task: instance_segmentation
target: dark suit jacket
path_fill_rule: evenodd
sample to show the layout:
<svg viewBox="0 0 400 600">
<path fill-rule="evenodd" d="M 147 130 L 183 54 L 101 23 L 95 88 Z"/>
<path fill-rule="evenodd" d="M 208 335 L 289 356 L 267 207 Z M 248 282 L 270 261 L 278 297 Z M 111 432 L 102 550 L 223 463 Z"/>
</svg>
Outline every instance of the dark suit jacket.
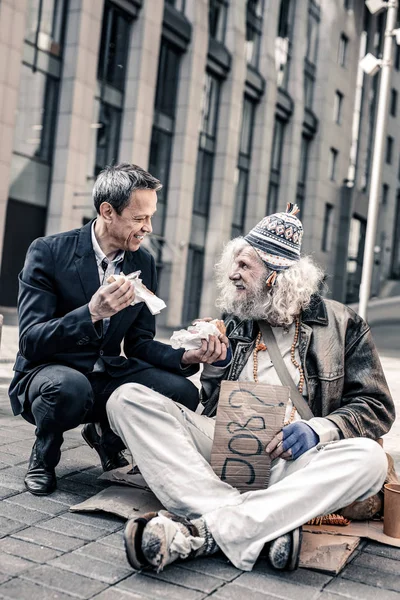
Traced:
<svg viewBox="0 0 400 600">
<path fill-rule="evenodd" d="M 69 366 L 85 374 L 89 374 L 100 355 L 104 361 L 106 370 L 111 377 L 121 376 L 138 371 L 151 365 L 190 376 L 197 368 L 182 369 L 180 362 L 184 350 L 174 350 L 169 346 L 153 340 L 155 333 L 155 319 L 144 303 L 130 306 L 111 317 L 109 326 L 104 337 L 102 321 L 93 324 L 88 307 L 89 301 L 99 287 L 99 275 L 91 240 L 91 222 L 80 229 L 37 239 L 30 246 L 23 269 L 19 276 L 19 292 L 18 305 L 20 336 L 19 349 L 14 367 L 15 374 L 10 386 L 9 393 L 14 414 L 22 413 L 27 387 L 32 377 L 43 365 L 54 363 Z M 157 284 L 154 260 L 146 250 L 140 249 L 135 252 L 126 252 L 122 267 L 125 274 L 141 269 L 141 277 L 145 285 L 154 293 Z M 125 357 L 120 355 L 123 340 Z"/>
</svg>

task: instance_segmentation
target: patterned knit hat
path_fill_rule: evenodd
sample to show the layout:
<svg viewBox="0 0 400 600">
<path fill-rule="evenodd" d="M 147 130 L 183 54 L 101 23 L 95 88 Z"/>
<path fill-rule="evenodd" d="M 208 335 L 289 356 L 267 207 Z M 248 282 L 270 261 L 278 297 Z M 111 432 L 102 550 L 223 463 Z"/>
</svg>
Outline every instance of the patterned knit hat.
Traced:
<svg viewBox="0 0 400 600">
<path fill-rule="evenodd" d="M 296 263 L 300 258 L 300 251 L 303 232 L 302 222 L 295 216 L 300 210 L 296 204 L 287 203 L 286 212 L 277 213 L 264 217 L 244 238 L 256 251 L 265 264 L 272 270 L 266 281 L 268 286 L 273 286 L 279 272 L 287 269 Z"/>
</svg>

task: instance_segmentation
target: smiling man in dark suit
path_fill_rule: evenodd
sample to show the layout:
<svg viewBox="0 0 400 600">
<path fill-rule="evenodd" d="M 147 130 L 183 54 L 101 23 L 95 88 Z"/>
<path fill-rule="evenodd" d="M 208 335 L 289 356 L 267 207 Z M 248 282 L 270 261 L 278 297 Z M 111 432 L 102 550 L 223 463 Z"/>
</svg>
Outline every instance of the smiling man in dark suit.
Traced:
<svg viewBox="0 0 400 600">
<path fill-rule="evenodd" d="M 185 378 L 197 371 L 196 362 L 212 362 L 224 358 L 210 346 L 194 351 L 173 350 L 170 346 L 155 341 L 155 318 L 144 303 L 131 305 L 135 295 L 132 282 L 119 278 L 107 286 L 110 275 L 140 270 L 143 282 L 152 292 L 156 290 L 156 270 L 154 260 L 148 252 L 140 247 L 144 237 L 152 231 L 151 220 L 156 211 L 157 191 L 162 187 L 159 181 L 140 167 L 128 163 L 105 168 L 99 175 L 94 185 L 93 196 L 97 218 L 81 228 L 35 240 L 29 248 L 24 267 L 20 275 L 18 304 L 20 335 L 19 351 L 14 368 L 15 373 L 9 392 L 14 414 L 19 414 L 36 426 L 36 437 L 25 481 L 26 488 L 33 494 L 47 495 L 56 489 L 55 466 L 59 463 L 64 432 L 84 422 L 83 438 L 98 452 L 104 471 L 128 464 L 122 454 L 123 444 L 110 430 L 104 407 L 111 393 L 123 383 L 134 382 L 150 387 L 192 409 L 198 405 L 197 388 Z M 120 354 L 123 341 L 125 357 Z"/>
</svg>

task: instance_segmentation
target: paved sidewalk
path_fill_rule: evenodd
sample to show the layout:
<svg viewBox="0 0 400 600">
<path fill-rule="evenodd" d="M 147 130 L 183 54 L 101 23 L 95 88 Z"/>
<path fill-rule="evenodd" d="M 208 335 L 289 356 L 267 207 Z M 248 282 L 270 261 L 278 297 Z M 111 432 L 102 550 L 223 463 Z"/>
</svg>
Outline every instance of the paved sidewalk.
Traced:
<svg viewBox="0 0 400 600">
<path fill-rule="evenodd" d="M 0 598 L 19 600 L 70 600 L 74 598 L 106 600 L 160 599 L 177 600 L 200 600 L 204 598 L 223 600 L 271 600 L 276 598 L 291 600 L 339 600 L 345 598 L 365 600 L 400 600 L 400 550 L 370 542 L 363 542 L 344 571 L 337 577 L 302 569 L 290 574 L 280 574 L 269 569 L 265 562 L 260 562 L 251 574 L 238 571 L 221 555 L 173 566 L 158 575 L 152 573 L 134 574 L 126 562 L 122 538 L 123 521 L 113 516 L 69 513 L 69 506 L 84 500 L 108 485 L 97 480 L 101 470 L 97 456 L 81 439 L 79 428 L 65 434 L 61 463 L 57 468 L 59 480 L 58 490 L 49 497 L 36 497 L 24 491 L 23 480 L 34 436 L 34 429 L 22 419 L 12 416 L 7 395 L 7 389 L 17 345 L 15 327 L 4 327 L 0 359 L 0 499 Z M 400 410 L 400 360 L 383 358 L 383 364 L 397 405 Z M 385 442 L 385 447 L 393 453 L 399 467 L 400 459 L 400 418 Z"/>
</svg>

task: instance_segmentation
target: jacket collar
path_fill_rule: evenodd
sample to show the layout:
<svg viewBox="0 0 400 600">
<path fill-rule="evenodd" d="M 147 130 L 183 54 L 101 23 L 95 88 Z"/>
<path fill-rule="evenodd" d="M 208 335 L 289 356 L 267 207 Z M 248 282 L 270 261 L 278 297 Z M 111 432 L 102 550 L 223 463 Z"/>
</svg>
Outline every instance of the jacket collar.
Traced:
<svg viewBox="0 0 400 600">
<path fill-rule="evenodd" d="M 76 255 L 80 257 L 85 255 L 94 250 L 93 249 L 91 237 L 91 233 L 92 225 L 95 219 L 93 219 L 85 225 L 79 230 L 79 234 L 77 246 L 75 251 Z"/>
<path fill-rule="evenodd" d="M 302 321 L 305 323 L 316 323 L 320 325 L 327 326 L 328 324 L 328 318 L 326 306 L 324 301 L 322 297 L 318 294 L 314 294 L 308 307 L 308 308 L 303 311 L 302 316 Z"/>
</svg>

